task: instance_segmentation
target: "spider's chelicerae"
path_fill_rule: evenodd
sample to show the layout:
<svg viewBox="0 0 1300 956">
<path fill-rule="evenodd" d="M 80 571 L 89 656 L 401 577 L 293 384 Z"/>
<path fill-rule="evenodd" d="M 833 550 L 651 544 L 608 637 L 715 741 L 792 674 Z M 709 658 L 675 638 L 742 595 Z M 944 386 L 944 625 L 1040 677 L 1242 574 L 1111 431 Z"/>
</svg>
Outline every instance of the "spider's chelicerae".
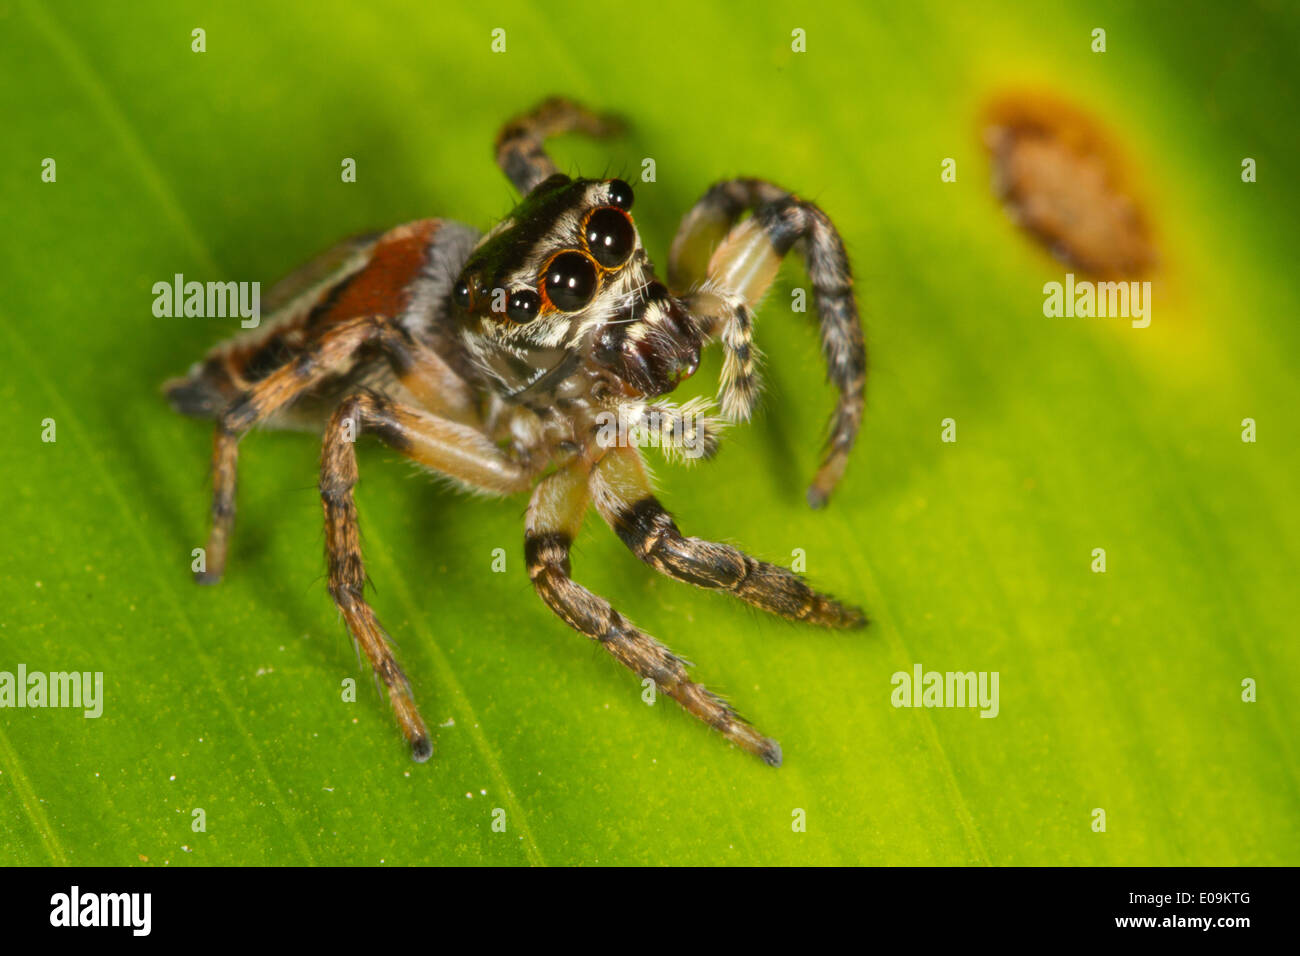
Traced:
<svg viewBox="0 0 1300 956">
<path fill-rule="evenodd" d="M 353 488 L 359 478 L 353 440 L 366 431 L 409 459 L 474 491 L 503 495 L 531 490 L 524 544 L 528 573 L 539 596 L 560 618 L 730 740 L 776 767 L 782 750 L 691 677 L 682 660 L 570 576 L 569 549 L 589 507 L 593 506 L 632 552 L 658 572 L 684 582 L 730 593 L 766 612 L 831 628 L 861 627 L 862 613 L 810 588 L 794 573 L 721 544 L 685 536 L 657 498 L 636 442 L 609 440 L 611 421 L 638 426 L 657 419 L 667 449 L 716 449 L 716 424 L 694 404 L 676 406 L 660 399 L 696 370 L 703 347 L 717 339 L 724 351 L 719 398 L 722 420 L 748 419 L 757 394 L 754 309 L 792 248 L 804 254 L 830 379 L 839 392 L 824 460 L 807 493 L 813 507 L 824 504 L 844 469 L 864 412 L 864 343 L 845 250 L 835 227 L 819 208 L 762 179 L 732 179 L 711 187 L 684 219 L 670 249 L 667 284 L 658 279 L 631 217 L 633 190 L 620 179 L 573 179 L 560 173 L 542 149 L 545 137 L 569 131 L 605 136 L 619 125 L 566 100 L 552 99 L 505 125 L 496 142 L 496 160 L 524 199 L 486 236 L 454 222 L 430 218 L 343 242 L 281 283 L 268 297 L 269 320 L 255 333 L 222 345 L 165 390 L 177 411 L 215 419 L 212 524 L 201 583 L 215 583 L 223 573 L 234 516 L 237 443 L 255 425 L 324 428 L 320 489 L 325 518 L 329 590 L 352 635 L 384 683 L 415 760 L 428 760 L 433 746 L 402 670 L 363 591 L 365 580 Z"/>
</svg>

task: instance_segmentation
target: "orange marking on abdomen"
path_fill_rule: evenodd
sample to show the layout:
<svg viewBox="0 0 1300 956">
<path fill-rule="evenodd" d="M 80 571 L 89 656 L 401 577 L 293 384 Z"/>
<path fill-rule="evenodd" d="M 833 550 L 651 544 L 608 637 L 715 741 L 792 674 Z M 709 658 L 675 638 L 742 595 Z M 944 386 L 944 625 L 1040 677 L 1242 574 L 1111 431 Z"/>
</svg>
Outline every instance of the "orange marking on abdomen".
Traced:
<svg viewBox="0 0 1300 956">
<path fill-rule="evenodd" d="M 241 388 L 261 380 L 339 322 L 363 316 L 378 315 L 396 318 L 407 305 L 409 285 L 423 267 L 428 245 L 442 223 L 437 219 L 426 219 L 398 226 L 381 236 L 370 251 L 366 264 L 324 290 L 314 304 L 252 335 L 219 346 L 214 355 L 224 368 L 226 378 Z"/>
<path fill-rule="evenodd" d="M 410 285 L 424 265 L 428 245 L 440 225 L 439 220 L 427 219 L 400 226 L 383 235 L 375 246 L 365 267 L 350 280 L 327 311 L 313 315 L 312 324 L 329 325 L 336 321 L 368 315 L 382 315 L 395 319 L 406 308 Z"/>
</svg>

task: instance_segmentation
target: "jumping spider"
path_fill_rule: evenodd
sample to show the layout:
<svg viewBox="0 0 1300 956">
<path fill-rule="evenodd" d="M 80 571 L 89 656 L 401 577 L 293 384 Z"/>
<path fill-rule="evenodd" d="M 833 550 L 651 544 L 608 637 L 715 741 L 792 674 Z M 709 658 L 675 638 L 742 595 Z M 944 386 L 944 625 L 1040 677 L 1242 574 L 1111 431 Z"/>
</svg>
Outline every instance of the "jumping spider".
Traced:
<svg viewBox="0 0 1300 956">
<path fill-rule="evenodd" d="M 633 190 L 620 179 L 573 179 L 560 173 L 542 148 L 545 138 L 571 130 L 602 137 L 618 130 L 618 122 L 558 97 L 507 123 L 496 140 L 496 160 L 524 199 L 486 236 L 454 222 L 430 218 L 343 242 L 279 284 L 267 300 L 273 315 L 257 333 L 222 344 L 164 391 L 178 412 L 215 419 L 212 524 L 200 583 L 215 583 L 223 573 L 233 521 L 238 440 L 255 425 L 324 428 L 320 491 L 324 511 L 330 595 L 381 680 L 416 761 L 430 758 L 432 742 L 384 632 L 363 593 L 365 578 L 353 488 L 359 478 L 353 440 L 365 430 L 407 458 L 474 491 L 502 495 L 532 490 L 526 518 L 525 561 L 536 592 L 561 619 L 735 743 L 777 767 L 782 749 L 739 717 L 726 702 L 690 679 L 683 661 L 570 576 L 569 548 L 591 504 L 635 555 L 665 576 L 732 594 L 765 611 L 831 628 L 860 628 L 864 614 L 808 587 L 798 575 L 724 545 L 684 536 L 657 498 L 637 447 L 597 440 L 602 418 L 639 421 L 654 413 L 666 420 L 669 447 L 695 439 L 716 448 L 715 424 L 659 399 L 696 371 L 702 348 L 716 338 L 724 350 L 719 399 L 723 420 L 747 420 L 758 395 L 752 312 L 792 248 L 804 254 L 830 379 L 839 392 L 824 460 L 807 493 L 811 506 L 822 506 L 842 474 L 864 410 L 865 353 L 846 252 L 834 226 L 820 209 L 761 179 L 732 179 L 715 184 L 687 214 L 670 248 L 667 285 L 658 279 L 631 218 Z"/>
</svg>

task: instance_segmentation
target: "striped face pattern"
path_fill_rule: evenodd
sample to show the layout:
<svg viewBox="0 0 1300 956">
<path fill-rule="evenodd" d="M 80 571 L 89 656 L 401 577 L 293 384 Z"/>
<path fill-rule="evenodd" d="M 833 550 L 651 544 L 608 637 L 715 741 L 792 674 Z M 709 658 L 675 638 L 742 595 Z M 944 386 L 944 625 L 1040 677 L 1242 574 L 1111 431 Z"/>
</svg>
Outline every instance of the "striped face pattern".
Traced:
<svg viewBox="0 0 1300 956">
<path fill-rule="evenodd" d="M 603 370 L 617 395 L 651 397 L 667 393 L 697 369 L 704 337 L 697 325 L 657 278 L 631 217 L 633 190 L 622 180 L 573 179 L 556 173 L 531 190 L 508 217 L 483 237 L 468 260 L 453 291 L 466 349 L 487 379 L 508 399 L 534 401 L 545 396 L 581 366 Z"/>
</svg>

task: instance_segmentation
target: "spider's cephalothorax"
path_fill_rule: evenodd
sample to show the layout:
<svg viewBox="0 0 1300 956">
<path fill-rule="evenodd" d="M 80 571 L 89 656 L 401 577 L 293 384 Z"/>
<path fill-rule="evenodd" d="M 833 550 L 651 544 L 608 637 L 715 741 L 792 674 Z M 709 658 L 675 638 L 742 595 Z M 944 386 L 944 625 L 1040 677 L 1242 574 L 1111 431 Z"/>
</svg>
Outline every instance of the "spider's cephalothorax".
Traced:
<svg viewBox="0 0 1300 956">
<path fill-rule="evenodd" d="M 388 688 L 393 708 L 417 760 L 428 759 L 433 746 L 410 689 L 365 594 L 354 493 L 358 470 L 352 440 L 364 430 L 424 467 L 477 491 L 502 494 L 533 490 L 526 521 L 525 558 L 534 589 L 563 620 L 737 744 L 777 766 L 782 750 L 737 715 L 726 702 L 691 680 L 682 660 L 570 577 L 569 549 L 586 513 L 593 506 L 637 557 L 668 577 L 732 594 L 766 611 L 834 629 L 865 625 L 862 613 L 810 588 L 798 575 L 725 545 L 683 535 L 656 497 L 636 439 L 658 422 L 653 444 L 693 458 L 716 449 L 717 423 L 696 402 L 677 406 L 662 398 L 698 369 L 701 350 L 713 340 L 722 345 L 721 419 L 747 419 L 757 396 L 757 352 L 752 342 L 753 310 L 792 248 L 806 260 L 830 380 L 840 393 L 823 462 L 807 494 L 812 506 L 822 506 L 842 474 L 862 418 L 866 353 L 843 243 L 822 210 L 761 179 L 731 179 L 713 186 L 688 214 L 670 248 L 667 282 L 658 279 L 632 220 L 633 190 L 622 180 L 573 179 L 558 172 L 541 147 L 546 137 L 569 130 L 604 136 L 618 125 L 567 100 L 553 99 L 507 124 L 497 139 L 497 161 L 524 197 L 510 215 L 484 236 L 447 220 L 420 220 L 381 234 L 346 240 L 277 286 L 266 302 L 274 316 L 255 333 L 220 346 L 165 390 L 178 411 L 215 419 L 212 525 L 200 582 L 213 583 L 223 574 L 233 517 L 238 442 L 256 424 L 324 428 L 320 490 L 325 516 L 330 591 L 350 631 Z"/>
<path fill-rule="evenodd" d="M 462 270 L 452 292 L 457 318 L 468 354 L 501 398 L 547 419 L 558 409 L 574 420 L 578 410 L 640 413 L 645 400 L 668 393 L 697 369 L 705 335 L 688 309 L 658 280 L 631 217 L 633 189 L 621 180 L 577 180 L 555 173 L 532 189 L 512 214 L 481 240 Z M 577 440 L 592 432 L 579 426 Z"/>
</svg>

